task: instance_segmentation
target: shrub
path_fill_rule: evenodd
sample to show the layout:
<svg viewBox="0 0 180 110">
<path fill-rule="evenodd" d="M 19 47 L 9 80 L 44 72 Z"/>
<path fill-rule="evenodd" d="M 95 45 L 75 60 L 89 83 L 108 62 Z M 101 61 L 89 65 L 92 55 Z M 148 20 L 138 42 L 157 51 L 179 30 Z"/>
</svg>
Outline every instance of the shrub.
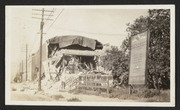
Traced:
<svg viewBox="0 0 180 110">
<path fill-rule="evenodd" d="M 157 96 L 159 95 L 159 91 L 157 90 L 148 90 L 148 89 L 144 91 L 143 92 L 142 94 L 143 98 L 148 98 L 152 97 Z"/>
</svg>

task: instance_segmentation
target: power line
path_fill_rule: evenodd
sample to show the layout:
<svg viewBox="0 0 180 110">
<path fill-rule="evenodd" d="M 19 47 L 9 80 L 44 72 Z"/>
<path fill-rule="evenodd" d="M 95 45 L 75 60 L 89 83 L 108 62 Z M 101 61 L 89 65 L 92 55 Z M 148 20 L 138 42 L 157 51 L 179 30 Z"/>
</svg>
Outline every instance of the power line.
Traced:
<svg viewBox="0 0 180 110">
<path fill-rule="evenodd" d="M 61 11 L 55 19 L 54 21 L 49 27 L 46 32 L 47 33 L 51 27 L 55 22 L 57 19 L 62 13 L 64 9 L 61 10 Z"/>
<path fill-rule="evenodd" d="M 71 29 L 70 29 L 59 27 L 61 29 L 69 31 L 78 32 L 85 33 L 86 34 L 90 34 L 101 35 L 114 36 L 124 36 L 127 34 L 118 34 L 104 33 L 98 33 L 92 32 L 82 31 Z M 46 32 L 47 33 L 52 26 L 56 21 L 58 18 L 62 13 L 64 9 L 61 10 L 61 11 L 55 19 L 54 21 L 49 27 Z M 56 30 L 51 30 L 54 31 Z M 46 37 L 48 36 L 43 36 Z"/>
<path fill-rule="evenodd" d="M 47 19 L 50 19 L 52 16 L 52 12 L 53 14 L 56 10 L 56 8 L 53 8 L 51 13 L 49 15 Z M 46 20 L 44 24 L 45 25 L 46 24 L 48 20 Z"/>
<path fill-rule="evenodd" d="M 52 16 L 52 12 L 53 14 L 56 10 L 56 8 L 53 8 L 50 12 L 50 13 L 47 18 L 44 24 L 44 25 L 47 24 L 48 18 L 49 20 Z M 34 44 L 30 52 L 31 54 L 33 50 L 36 45 L 38 40 L 36 40 L 37 36 L 35 38 L 34 36 L 33 44 Z M 36 15 L 35 13 L 34 15 Z M 45 15 L 45 14 L 44 13 L 44 15 Z"/>
<path fill-rule="evenodd" d="M 124 34 L 113 34 L 105 33 L 101 33 L 89 32 L 76 30 L 72 29 L 68 29 L 60 27 L 59 28 L 66 30 L 75 32 L 79 32 L 89 34 L 103 35 L 108 35 L 115 36 L 126 35 Z M 64 9 L 61 10 L 61 11 L 54 21 L 49 27 L 46 32 L 47 33 L 52 26 L 56 21 L 57 19 L 62 13 Z M 45 37 L 46 37 L 46 36 L 45 35 Z"/>
<path fill-rule="evenodd" d="M 50 29 L 54 23 L 55 23 L 58 18 L 62 13 L 64 10 L 63 8 L 58 15 L 56 17 L 54 21 L 49 27 L 46 32 L 47 33 Z M 52 31 L 55 32 L 53 31 L 55 30 L 51 30 L 49 33 L 52 33 Z M 43 37 L 46 38 L 48 36 L 46 35 Z"/>
</svg>

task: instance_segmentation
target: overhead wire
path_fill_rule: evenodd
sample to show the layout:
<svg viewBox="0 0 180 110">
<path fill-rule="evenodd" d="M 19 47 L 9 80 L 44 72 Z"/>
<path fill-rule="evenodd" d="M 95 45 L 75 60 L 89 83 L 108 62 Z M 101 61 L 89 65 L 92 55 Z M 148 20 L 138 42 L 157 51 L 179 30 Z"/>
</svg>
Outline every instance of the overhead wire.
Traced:
<svg viewBox="0 0 180 110">
<path fill-rule="evenodd" d="M 91 34 L 102 35 L 106 35 L 113 36 L 126 35 L 124 34 L 114 34 L 104 33 L 100 33 L 88 32 L 82 31 L 71 29 L 64 28 L 62 27 L 58 27 L 61 29 L 69 31 L 78 32 L 84 33 L 87 34 Z M 47 33 L 52 26 L 56 21 L 57 19 L 62 13 L 64 9 L 62 9 L 60 13 L 58 15 L 54 21 L 49 27 L 46 32 Z M 45 37 L 46 37 L 46 36 L 45 35 Z"/>
<path fill-rule="evenodd" d="M 56 21 L 60 15 L 61 15 L 64 10 L 64 7 L 60 12 L 52 23 L 46 31 L 46 34 L 52 26 Z M 45 37 L 46 37 L 46 36 L 45 35 Z"/>
<path fill-rule="evenodd" d="M 79 32 L 87 34 L 91 34 L 102 35 L 114 36 L 118 36 L 123 35 L 123 36 L 126 34 L 114 34 L 104 33 L 100 33 L 90 32 L 82 31 L 71 29 L 64 28 L 62 27 L 58 27 L 61 29 L 67 30 L 68 31 Z M 60 16 L 64 10 L 64 7 L 56 17 L 55 19 L 50 25 L 47 29 L 45 33 L 47 33 L 53 25 L 57 20 Z M 43 37 L 46 38 L 47 36 L 47 34 Z M 56 30 L 53 30 L 49 33 L 53 33 L 51 32 Z M 49 15 L 49 17 L 50 17 L 50 16 Z"/>
<path fill-rule="evenodd" d="M 51 12 L 45 22 L 44 25 L 47 24 L 48 18 L 49 20 L 52 16 L 51 17 L 52 13 L 54 13 L 56 9 L 57 8 L 53 8 Z M 35 39 L 38 37 L 34 37 L 34 39 L 33 44 L 34 44 L 30 52 L 31 54 L 34 48 L 37 43 L 38 40 Z"/>
<path fill-rule="evenodd" d="M 47 18 L 44 24 L 45 25 L 47 24 L 48 18 L 49 20 L 52 16 L 52 12 L 53 14 L 56 10 L 56 8 L 53 8 L 51 12 Z"/>
</svg>

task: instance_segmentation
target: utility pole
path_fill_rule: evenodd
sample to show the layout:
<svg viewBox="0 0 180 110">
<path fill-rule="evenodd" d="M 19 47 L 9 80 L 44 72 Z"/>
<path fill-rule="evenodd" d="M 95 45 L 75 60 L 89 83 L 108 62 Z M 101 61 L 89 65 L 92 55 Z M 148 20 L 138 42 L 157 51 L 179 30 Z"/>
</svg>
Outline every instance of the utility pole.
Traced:
<svg viewBox="0 0 180 110">
<path fill-rule="evenodd" d="M 23 59 L 22 62 L 22 70 L 21 79 L 21 83 L 23 79 Z"/>
<path fill-rule="evenodd" d="M 41 89 L 41 73 L 42 59 L 42 45 L 43 33 L 44 19 L 44 7 L 42 10 L 42 18 L 40 28 L 41 31 L 40 36 L 40 65 L 39 69 L 40 67 L 39 75 L 38 88 L 39 92 Z"/>
<path fill-rule="evenodd" d="M 28 49 L 28 45 L 26 43 L 26 82 L 27 80 L 27 55 Z"/>
<path fill-rule="evenodd" d="M 38 91 L 42 90 L 41 89 L 41 77 L 42 67 L 41 69 L 42 63 L 42 47 L 43 33 L 44 35 L 43 30 L 44 24 L 44 20 L 53 20 L 51 19 L 45 19 L 44 16 L 52 16 L 50 15 L 43 14 L 46 12 L 53 12 L 55 11 L 45 10 L 44 11 L 44 7 L 42 10 L 36 9 L 32 9 L 35 11 L 40 11 L 43 13 L 41 14 L 37 14 L 33 13 L 33 15 L 41 15 L 41 18 L 33 17 L 31 18 L 41 19 L 40 28 L 40 57 L 39 55 L 40 59 L 39 72 L 38 88 Z"/>
</svg>

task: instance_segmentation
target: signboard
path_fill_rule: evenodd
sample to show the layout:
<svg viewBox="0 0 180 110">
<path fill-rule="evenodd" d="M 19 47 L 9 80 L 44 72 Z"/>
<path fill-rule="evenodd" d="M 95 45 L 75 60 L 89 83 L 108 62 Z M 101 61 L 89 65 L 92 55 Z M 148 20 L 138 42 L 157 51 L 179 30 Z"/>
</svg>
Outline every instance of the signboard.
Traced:
<svg viewBox="0 0 180 110">
<path fill-rule="evenodd" d="M 146 32 L 143 32 L 139 34 L 135 35 L 131 37 L 131 43 L 130 41 L 131 45 L 130 58 L 130 63 L 129 80 L 129 84 L 131 84 L 142 85 L 146 83 L 146 67 L 147 53 L 148 43 L 149 31 L 144 31 Z"/>
</svg>

